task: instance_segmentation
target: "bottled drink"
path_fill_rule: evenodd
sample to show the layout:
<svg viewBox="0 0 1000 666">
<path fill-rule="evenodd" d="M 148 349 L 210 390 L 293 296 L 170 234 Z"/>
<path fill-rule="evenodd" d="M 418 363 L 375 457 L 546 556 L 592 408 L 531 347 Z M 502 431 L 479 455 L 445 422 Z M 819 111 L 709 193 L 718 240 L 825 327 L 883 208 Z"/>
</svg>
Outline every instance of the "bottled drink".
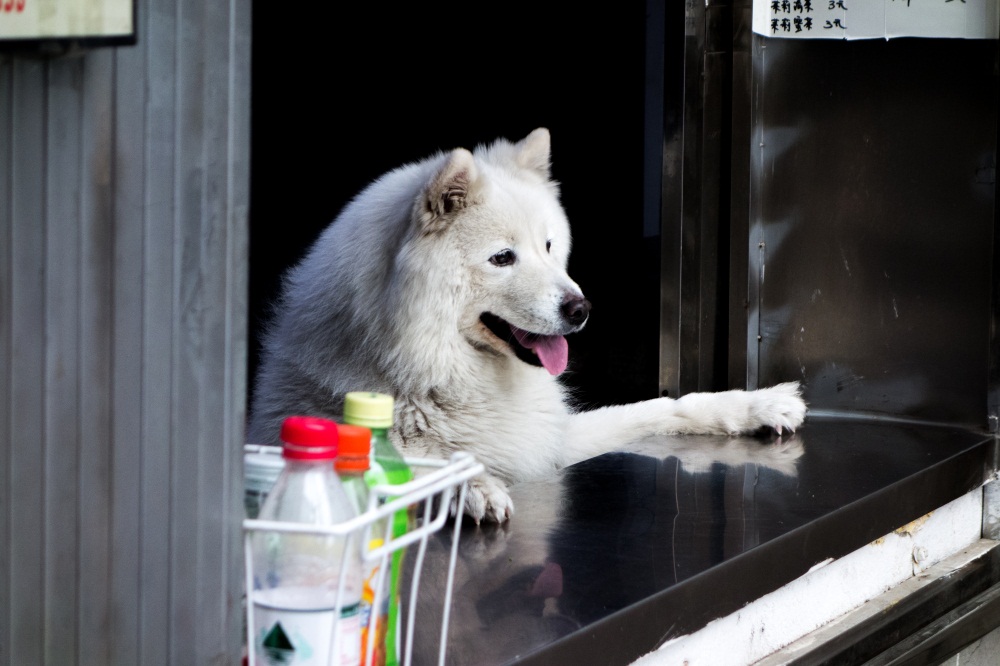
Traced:
<svg viewBox="0 0 1000 666">
<path fill-rule="evenodd" d="M 375 392 L 348 392 L 345 397 L 343 416 L 345 423 L 369 428 L 372 433 L 372 449 L 373 461 L 379 464 L 380 470 L 373 470 L 369 472 L 370 485 L 381 484 L 397 485 L 411 481 L 413 477 L 412 470 L 391 442 L 389 435 L 393 422 L 394 401 L 392 396 Z M 386 651 L 386 666 L 396 666 L 398 662 L 399 630 L 399 584 L 402 565 L 403 549 L 392 553 L 388 585 L 388 613 Z M 406 510 L 394 513 L 390 528 L 394 537 L 399 537 L 407 532 L 413 518 Z"/>
<path fill-rule="evenodd" d="M 369 481 L 379 477 L 382 471 L 376 462 L 373 468 L 371 460 L 371 447 L 372 435 L 370 429 L 360 426 L 343 424 L 338 427 L 339 441 L 339 452 L 334 466 L 359 514 L 369 510 Z M 362 665 L 385 666 L 385 645 L 388 604 L 387 590 L 382 587 L 379 607 L 374 607 L 376 590 L 379 584 L 379 560 L 370 560 L 364 565 L 362 593 L 360 604 L 361 644 Z M 373 549 L 383 545 L 386 527 L 384 519 L 372 523 L 367 549 Z M 371 644 L 369 647 L 369 632 L 371 636 Z"/>
<path fill-rule="evenodd" d="M 405 483 L 413 479 L 412 471 L 389 438 L 389 432 L 393 424 L 394 401 L 392 396 L 374 392 L 351 392 L 346 394 L 343 417 L 345 423 L 369 428 L 372 433 L 372 450 L 374 458 L 381 466 L 390 484 L 398 484 Z"/>
<path fill-rule="evenodd" d="M 360 662 L 360 633 L 359 610 L 362 571 L 361 552 L 356 535 L 350 537 L 309 533 L 269 531 L 260 529 L 252 537 L 254 638 L 255 661 L 259 664 L 287 664 L 291 666 L 357 666 Z M 331 527 L 355 517 L 357 513 L 333 467 L 338 449 L 337 424 L 326 419 L 296 416 L 284 420 L 281 433 L 285 466 L 261 508 L 259 519 Z"/>
<path fill-rule="evenodd" d="M 244 506 L 247 518 L 256 519 L 267 495 L 273 487 L 284 465 L 279 447 L 247 445 L 245 449 L 244 458 Z"/>
</svg>

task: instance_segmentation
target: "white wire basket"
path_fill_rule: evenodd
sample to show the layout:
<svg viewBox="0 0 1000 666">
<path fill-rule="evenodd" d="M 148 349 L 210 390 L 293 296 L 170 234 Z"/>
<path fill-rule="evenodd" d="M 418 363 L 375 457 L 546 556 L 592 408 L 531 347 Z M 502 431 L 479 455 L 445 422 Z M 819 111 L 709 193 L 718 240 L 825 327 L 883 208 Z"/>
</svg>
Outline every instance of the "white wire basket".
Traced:
<svg viewBox="0 0 1000 666">
<path fill-rule="evenodd" d="M 382 546 L 365 551 L 363 557 L 366 562 L 378 561 L 381 573 L 388 571 L 390 557 L 397 552 L 415 545 L 415 554 L 409 579 L 408 595 L 401 589 L 400 596 L 408 611 L 402 614 L 406 625 L 399 637 L 400 665 L 409 666 L 412 662 L 420 581 L 429 538 L 440 530 L 447 521 L 453 505 L 458 508 L 453 525 L 439 634 L 438 664 L 445 663 L 452 591 L 461 525 L 461 517 L 469 480 L 483 471 L 485 467 L 467 453 L 455 452 L 448 461 L 422 458 L 404 458 L 416 477 L 411 482 L 398 485 L 377 485 L 371 488 L 368 511 L 341 524 L 321 527 L 314 525 L 253 519 L 243 520 L 246 585 L 248 595 L 254 588 L 252 537 L 255 532 L 274 532 L 340 536 L 345 539 L 346 547 L 369 543 L 374 524 L 389 522 L 397 511 L 416 511 L 416 517 L 404 533 L 394 536 L 391 529 L 386 530 Z M 256 659 L 254 604 L 248 598 L 246 606 L 247 656 L 249 666 L 260 666 Z M 373 661 L 376 613 L 372 613 L 367 633 L 368 643 L 362 647 L 363 664 L 370 665 Z M 385 582 L 390 576 L 379 575 L 372 606 L 378 608 L 387 593 Z M 335 607 L 342 608 L 347 558 L 343 558 Z M 338 655 L 337 634 L 334 630 L 331 654 Z M 263 448 L 247 445 L 246 452 L 261 452 Z"/>
</svg>

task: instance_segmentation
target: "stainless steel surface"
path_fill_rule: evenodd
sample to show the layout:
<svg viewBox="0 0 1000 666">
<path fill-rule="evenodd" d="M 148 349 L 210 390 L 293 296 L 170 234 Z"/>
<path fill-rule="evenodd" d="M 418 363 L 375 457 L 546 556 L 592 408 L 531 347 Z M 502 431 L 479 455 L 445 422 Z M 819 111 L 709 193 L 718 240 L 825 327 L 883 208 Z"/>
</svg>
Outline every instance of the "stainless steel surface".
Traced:
<svg viewBox="0 0 1000 666">
<path fill-rule="evenodd" d="M 997 212 L 998 41 L 943 39 L 844 40 L 783 40 L 762 38 L 749 32 L 749 1 L 690 4 L 683 44 L 683 82 L 665 90 L 661 304 L 661 388 L 673 394 L 731 387 L 751 388 L 800 378 L 815 409 L 888 415 L 988 428 L 988 415 L 1000 415 L 994 256 Z M 670 96 L 681 96 L 680 123 L 670 116 Z"/>
<path fill-rule="evenodd" d="M 965 430 L 878 422 L 811 419 L 792 440 L 693 437 L 644 442 L 637 453 L 609 454 L 571 467 L 550 479 L 512 487 L 516 513 L 505 527 L 465 525 L 460 543 L 448 656 L 448 664 L 575 663 L 627 664 L 669 638 L 687 633 L 798 577 L 819 561 L 845 554 L 975 488 L 987 479 L 995 463 L 993 437 Z M 420 622 L 430 631 L 423 638 L 436 647 L 434 580 L 440 576 L 446 538 L 433 548 L 421 592 Z"/>
<path fill-rule="evenodd" d="M 746 251 L 747 245 L 751 191 L 748 168 L 753 150 L 751 116 L 753 58 L 752 51 L 753 34 L 751 30 L 752 12 L 752 0 L 735 0 L 733 11 L 732 95 L 731 100 L 732 109 L 730 165 L 730 191 L 729 230 L 730 244 L 728 281 L 729 285 L 727 322 L 728 326 L 727 381 L 725 388 L 750 387 L 756 380 L 756 368 L 751 373 L 750 362 L 744 342 L 748 328 L 748 283 L 749 257 Z"/>
<path fill-rule="evenodd" d="M 993 282 L 997 131 L 998 41 L 897 39 L 852 42 L 768 40 L 755 36 L 751 222 L 747 248 L 750 259 L 751 324 L 745 337 L 749 357 L 756 357 L 759 386 L 790 379 L 803 379 L 813 409 L 871 413 L 962 424 L 986 430 Z"/>
<path fill-rule="evenodd" d="M 665 41 L 666 56 L 664 84 L 663 152 L 662 167 L 658 172 L 662 178 L 661 258 L 660 394 L 676 397 L 689 392 L 717 388 L 726 383 L 725 338 L 728 333 L 729 219 L 729 181 L 732 14 L 729 0 L 684 4 L 683 41 L 676 27 Z"/>
<path fill-rule="evenodd" d="M 667 32 L 663 41 L 664 54 L 664 71 L 661 82 L 663 103 L 662 132 L 662 163 L 646 167 L 655 171 L 661 180 L 660 243 L 660 261 L 659 394 L 676 397 L 691 390 L 690 381 L 682 386 L 682 368 L 690 366 L 691 345 L 694 341 L 685 337 L 683 328 L 694 305 L 691 294 L 683 291 L 689 261 L 685 255 L 685 233 L 691 239 L 693 222 L 688 201 L 696 198 L 698 177 L 692 170 L 699 170 L 702 98 L 700 88 L 704 33 L 704 7 L 697 3 L 685 3 L 682 23 L 665 17 Z M 679 3 L 672 3 L 675 12 L 683 8 Z"/>
</svg>

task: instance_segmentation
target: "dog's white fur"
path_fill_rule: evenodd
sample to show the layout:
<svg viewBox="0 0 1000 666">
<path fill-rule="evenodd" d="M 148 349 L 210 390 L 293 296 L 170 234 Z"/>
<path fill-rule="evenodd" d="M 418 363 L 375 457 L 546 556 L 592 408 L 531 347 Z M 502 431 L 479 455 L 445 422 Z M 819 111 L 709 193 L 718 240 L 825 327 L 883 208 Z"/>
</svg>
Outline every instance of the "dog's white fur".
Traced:
<svg viewBox="0 0 1000 666">
<path fill-rule="evenodd" d="M 513 511 L 506 484 L 540 477 L 579 460 L 626 447 L 630 441 L 669 434 L 745 434 L 765 427 L 794 430 L 804 419 L 806 408 L 795 382 L 758 390 L 690 394 L 677 399 L 663 398 L 575 413 L 557 376 L 565 367 L 565 335 L 582 329 L 590 306 L 566 271 L 572 237 L 556 184 L 550 177 L 550 135 L 541 127 L 516 144 L 502 139 L 471 152 L 461 148 L 392 170 L 364 189 L 322 234 L 300 263 L 290 270 L 265 337 L 247 437 L 254 443 L 277 443 L 281 420 L 292 413 L 340 417 L 345 392 L 369 389 L 394 395 L 396 410 L 392 439 L 406 455 L 446 458 L 454 450 L 467 450 L 486 466 L 488 472 L 473 481 L 465 509 L 472 518 L 503 522 Z M 547 369 L 521 360 L 518 339 L 535 346 Z M 495 335 L 480 318 L 488 312 L 509 324 L 510 334 Z"/>
</svg>

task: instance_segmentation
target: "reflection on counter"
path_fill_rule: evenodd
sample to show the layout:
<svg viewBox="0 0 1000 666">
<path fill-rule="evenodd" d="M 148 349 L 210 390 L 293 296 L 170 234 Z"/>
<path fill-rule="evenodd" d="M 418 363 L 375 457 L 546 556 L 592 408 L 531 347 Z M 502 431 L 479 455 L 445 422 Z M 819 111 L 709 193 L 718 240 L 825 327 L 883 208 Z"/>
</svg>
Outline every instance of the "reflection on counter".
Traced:
<svg viewBox="0 0 1000 666">
<path fill-rule="evenodd" d="M 504 664 L 537 658 L 540 664 L 585 650 L 602 650 L 598 663 L 627 663 L 672 637 L 686 634 L 805 573 L 817 561 L 843 555 L 912 518 L 981 484 L 992 452 L 989 435 L 958 429 L 884 422 L 811 419 L 795 436 L 781 438 L 676 437 L 644 442 L 628 452 L 611 453 L 570 466 L 549 479 L 513 486 L 510 492 L 518 511 L 505 525 L 462 526 L 449 631 L 448 664 Z M 445 572 L 434 563 L 445 560 L 450 537 L 445 529 L 428 553 L 420 591 L 419 619 L 428 631 L 417 637 L 414 664 L 433 663 L 421 644 L 437 647 L 434 617 L 440 617 Z M 926 484 L 926 491 L 899 495 L 901 483 Z M 629 646 L 618 641 L 620 622 L 628 622 Z M 649 627 L 636 627 L 639 618 Z"/>
<path fill-rule="evenodd" d="M 453 597 L 448 664 L 504 664 L 532 647 L 545 645 L 698 572 L 724 557 L 726 552 L 756 544 L 755 525 L 745 519 L 752 518 L 753 492 L 758 483 L 795 487 L 796 464 L 805 450 L 802 436 L 759 438 L 691 437 L 641 442 L 629 452 L 614 452 L 567 467 L 554 479 L 518 484 L 510 490 L 518 511 L 507 524 L 465 525 L 459 547 L 459 560 Z M 440 596 L 434 596 L 435 582 L 444 579 L 435 572 L 425 570 L 421 585 L 419 617 L 424 626 L 434 627 L 425 614 L 439 614 Z M 731 525 L 727 519 L 734 508 L 749 505 L 751 515 Z M 447 543 L 439 541 L 431 560 L 444 556 Z M 707 549 L 676 546 L 697 541 L 708 546 Z M 692 533 L 707 528 L 713 532 L 695 539 Z M 431 663 L 434 660 L 421 658 L 419 648 L 414 663 Z M 662 459 L 653 456 L 667 449 L 673 454 Z"/>
</svg>

